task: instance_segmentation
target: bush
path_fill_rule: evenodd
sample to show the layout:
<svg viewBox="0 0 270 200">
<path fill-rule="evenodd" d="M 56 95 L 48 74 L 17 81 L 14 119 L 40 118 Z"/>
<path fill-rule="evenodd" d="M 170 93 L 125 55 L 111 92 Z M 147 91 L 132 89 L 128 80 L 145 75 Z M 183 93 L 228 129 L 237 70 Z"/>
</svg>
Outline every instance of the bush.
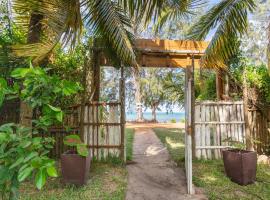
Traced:
<svg viewBox="0 0 270 200">
<path fill-rule="evenodd" d="M 176 123 L 176 119 L 171 119 L 170 122 L 172 123 Z"/>
</svg>

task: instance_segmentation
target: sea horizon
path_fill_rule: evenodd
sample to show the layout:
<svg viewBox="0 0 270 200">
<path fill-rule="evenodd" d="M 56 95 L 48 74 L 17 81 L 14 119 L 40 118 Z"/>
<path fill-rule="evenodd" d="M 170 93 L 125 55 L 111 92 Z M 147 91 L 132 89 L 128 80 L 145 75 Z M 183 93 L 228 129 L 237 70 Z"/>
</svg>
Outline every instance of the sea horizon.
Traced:
<svg viewBox="0 0 270 200">
<path fill-rule="evenodd" d="M 170 121 L 180 122 L 185 119 L 185 112 L 166 112 L 158 112 L 156 113 L 157 121 L 160 122 L 172 122 Z M 136 119 L 136 112 L 126 112 L 126 120 L 129 121 L 135 121 Z M 143 112 L 143 115 L 144 119 L 149 120 L 153 119 L 152 118 L 152 113 L 150 112 Z"/>
</svg>

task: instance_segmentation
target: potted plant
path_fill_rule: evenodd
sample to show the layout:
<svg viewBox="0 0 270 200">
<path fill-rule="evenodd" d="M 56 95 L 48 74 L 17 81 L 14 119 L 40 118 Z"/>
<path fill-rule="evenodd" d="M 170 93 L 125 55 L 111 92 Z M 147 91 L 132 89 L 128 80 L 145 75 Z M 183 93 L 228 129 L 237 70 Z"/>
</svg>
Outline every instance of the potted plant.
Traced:
<svg viewBox="0 0 270 200">
<path fill-rule="evenodd" d="M 64 144 L 73 148 L 71 149 L 61 155 L 61 164 L 63 183 L 66 184 L 74 184 L 78 186 L 81 186 L 87 183 L 88 178 L 89 174 L 90 166 L 91 159 L 89 151 L 87 148 L 86 144 L 83 143 L 78 135 L 69 135 L 64 138 Z"/>
<path fill-rule="evenodd" d="M 226 175 L 234 182 L 239 184 L 240 185 L 246 185 L 254 183 L 256 179 L 257 158 L 257 154 L 253 151 L 249 151 L 245 150 L 245 146 L 242 142 L 233 141 L 230 139 L 226 140 L 232 145 L 230 146 L 234 146 L 235 148 L 222 151 L 223 157 L 224 166 Z"/>
</svg>

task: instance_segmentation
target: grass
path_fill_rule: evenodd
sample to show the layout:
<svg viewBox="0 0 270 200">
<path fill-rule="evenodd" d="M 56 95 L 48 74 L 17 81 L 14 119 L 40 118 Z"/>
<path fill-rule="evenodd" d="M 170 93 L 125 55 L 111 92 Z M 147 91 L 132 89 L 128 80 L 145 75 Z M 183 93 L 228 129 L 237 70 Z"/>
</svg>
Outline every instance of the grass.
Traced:
<svg viewBox="0 0 270 200">
<path fill-rule="evenodd" d="M 90 178 L 86 186 L 81 187 L 69 186 L 62 186 L 60 178 L 54 179 L 49 179 L 44 188 L 40 192 L 35 188 L 32 183 L 24 183 L 21 187 L 20 200 L 124 200 L 127 186 L 127 171 L 125 167 L 116 159 L 111 158 L 108 162 L 99 162 L 95 161 L 91 163 Z M 134 136 L 134 129 L 126 129 L 126 142 L 127 160 L 132 160 L 132 147 Z"/>
<path fill-rule="evenodd" d="M 243 200 L 270 200 L 270 167 L 263 165 L 258 165 L 257 172 L 256 183 L 251 185 L 245 186 L 241 186 L 237 184 L 232 182 L 226 177 L 224 173 L 224 169 L 222 160 L 193 160 L 193 181 L 196 186 L 203 188 L 206 194 L 210 200 L 232 200 L 236 199 Z M 162 142 L 168 149 L 171 155 L 172 159 L 176 161 L 177 164 L 183 167 L 184 165 L 184 133 L 177 129 L 172 129 L 158 128 L 154 130 Z"/>
<path fill-rule="evenodd" d="M 60 181 L 60 178 L 54 179 L 50 179 L 46 184 L 45 188 L 39 191 L 30 183 L 25 183 L 21 188 L 21 200 L 120 200 L 124 199 L 127 185 L 127 173 L 126 169 L 122 166 L 109 163 L 99 163 L 93 162 L 91 168 L 90 173 L 90 177 L 89 181 L 87 185 L 82 187 L 68 186 L 63 186 Z"/>
<path fill-rule="evenodd" d="M 133 147 L 134 133 L 134 129 L 127 128 L 126 131 L 126 157 L 127 161 L 131 161 L 133 157 Z"/>
</svg>

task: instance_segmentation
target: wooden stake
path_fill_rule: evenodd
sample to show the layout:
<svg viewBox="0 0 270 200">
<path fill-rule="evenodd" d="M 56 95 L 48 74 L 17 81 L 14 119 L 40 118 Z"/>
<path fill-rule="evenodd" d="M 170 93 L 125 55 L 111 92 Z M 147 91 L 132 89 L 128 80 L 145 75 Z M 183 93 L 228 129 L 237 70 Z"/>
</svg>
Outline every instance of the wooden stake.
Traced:
<svg viewBox="0 0 270 200">
<path fill-rule="evenodd" d="M 124 163 L 126 162 L 126 158 L 125 141 L 125 122 L 126 124 L 125 115 L 125 83 L 124 70 L 124 66 L 121 66 L 121 75 L 120 82 L 119 86 L 120 86 L 119 92 L 119 96 L 121 105 L 120 110 L 121 116 L 120 114 L 121 126 L 121 153 L 120 155 Z"/>
</svg>

